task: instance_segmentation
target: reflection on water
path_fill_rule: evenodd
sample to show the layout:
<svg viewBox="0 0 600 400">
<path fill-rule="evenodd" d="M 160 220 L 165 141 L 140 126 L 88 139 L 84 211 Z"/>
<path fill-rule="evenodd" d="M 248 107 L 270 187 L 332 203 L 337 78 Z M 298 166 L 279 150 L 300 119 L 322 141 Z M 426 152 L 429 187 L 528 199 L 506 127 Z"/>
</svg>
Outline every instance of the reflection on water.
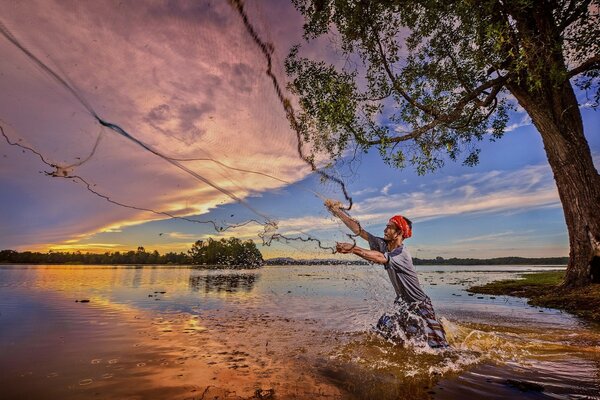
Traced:
<svg viewBox="0 0 600 400">
<path fill-rule="evenodd" d="M 0 267 L 0 383 L 3 398 L 182 398 L 312 398 L 416 399 L 513 398 L 550 399 L 599 398 L 600 329 L 559 311 L 528 306 L 524 300 L 502 296 L 470 296 L 465 290 L 468 286 L 511 277 L 531 267 L 420 267 L 420 278 L 444 324 L 452 349 L 444 352 L 394 346 L 371 333 L 371 327 L 393 301 L 394 295 L 384 271 L 374 266 L 270 266 L 257 271 L 207 271 L 176 267 L 101 267 L 79 266 L 15 267 Z M 524 392 L 508 382 L 524 382 L 541 385 L 543 392 L 532 390 Z"/>
<path fill-rule="evenodd" d="M 191 289 L 196 292 L 210 293 L 229 292 L 227 293 L 240 292 L 250 292 L 253 288 L 258 278 L 257 274 L 251 273 L 253 274 L 221 274 L 199 275 L 189 277 L 189 285 Z"/>
</svg>

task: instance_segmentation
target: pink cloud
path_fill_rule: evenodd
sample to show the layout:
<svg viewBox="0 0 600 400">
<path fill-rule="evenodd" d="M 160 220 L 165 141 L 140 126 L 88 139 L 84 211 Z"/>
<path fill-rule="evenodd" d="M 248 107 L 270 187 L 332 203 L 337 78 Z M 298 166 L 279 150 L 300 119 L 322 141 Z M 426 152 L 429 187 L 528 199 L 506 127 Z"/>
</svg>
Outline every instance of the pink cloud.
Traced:
<svg viewBox="0 0 600 400">
<path fill-rule="evenodd" d="M 238 169 L 247 169 L 273 175 L 289 183 L 301 179 L 311 171 L 296 155 L 296 136 L 291 130 L 265 71 L 265 60 L 247 34 L 239 17 L 227 2 L 168 2 L 141 6 L 137 3 L 32 1 L 10 3 L 3 12 L 2 21 L 21 43 L 75 87 L 103 119 L 118 125 L 147 144 L 171 157 L 182 158 L 214 158 Z M 206 213 L 219 204 L 232 201 L 217 190 L 200 182 L 112 131 L 103 128 L 70 93 L 31 62 L 7 40 L 0 38 L 0 92 L 0 119 L 14 139 L 21 138 L 54 163 L 65 165 L 76 163 L 87 156 L 99 134 L 104 135 L 94 157 L 73 172 L 93 184 L 94 189 L 122 203 L 179 214 Z M 2 143 L 0 149 L 11 158 L 1 165 L 7 169 L 0 179 L 9 180 L 30 196 L 43 194 L 45 202 L 32 201 L 33 210 L 25 204 L 6 204 L 13 211 L 36 215 L 38 223 L 28 226 L 15 219 L 9 232 L 0 231 L 0 242 L 29 244 L 60 242 L 111 227 L 134 224 L 158 218 L 150 213 L 120 208 L 95 197 L 81 186 L 41 176 L 37 173 L 43 166 L 36 159 Z M 241 197 L 281 187 L 285 183 L 260 175 L 235 171 L 208 161 L 185 162 L 190 169 Z M 278 56 L 283 57 L 288 45 L 299 38 L 299 27 L 287 26 L 275 35 Z M 267 19 L 295 15 L 292 8 L 279 5 L 274 10 L 269 8 Z M 262 10 L 251 4 L 249 12 L 256 16 Z M 281 66 L 277 65 L 277 73 L 282 77 Z"/>
</svg>

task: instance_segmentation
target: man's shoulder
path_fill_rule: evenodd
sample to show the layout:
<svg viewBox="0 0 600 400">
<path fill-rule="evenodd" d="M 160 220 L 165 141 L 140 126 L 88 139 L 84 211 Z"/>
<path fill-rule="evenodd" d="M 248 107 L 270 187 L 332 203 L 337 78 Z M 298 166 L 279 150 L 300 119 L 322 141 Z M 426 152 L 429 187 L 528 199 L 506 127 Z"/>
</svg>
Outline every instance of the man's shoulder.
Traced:
<svg viewBox="0 0 600 400">
<path fill-rule="evenodd" d="M 391 262 L 399 266 L 413 268 L 412 258 L 408 250 L 405 246 L 401 246 L 388 253 L 389 258 Z"/>
<path fill-rule="evenodd" d="M 377 250 L 383 252 L 385 251 L 386 242 L 383 238 L 375 236 L 371 233 L 367 232 L 368 241 L 369 245 L 372 250 Z"/>
<path fill-rule="evenodd" d="M 386 244 L 385 240 L 381 237 L 376 236 L 368 232 L 367 231 L 368 241 L 370 242 L 374 242 L 379 243 Z"/>
<path fill-rule="evenodd" d="M 384 239 L 380 237 L 376 236 L 371 233 L 367 231 L 366 233 L 369 239 L 384 241 Z"/>
</svg>

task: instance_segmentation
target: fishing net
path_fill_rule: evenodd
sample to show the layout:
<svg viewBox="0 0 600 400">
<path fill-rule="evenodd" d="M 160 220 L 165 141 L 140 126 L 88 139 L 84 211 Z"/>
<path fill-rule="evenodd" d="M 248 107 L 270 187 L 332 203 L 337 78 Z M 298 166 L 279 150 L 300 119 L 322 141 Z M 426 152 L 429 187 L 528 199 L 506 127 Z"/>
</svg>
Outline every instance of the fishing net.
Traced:
<svg viewBox="0 0 600 400">
<path fill-rule="evenodd" d="M 286 93 L 282 60 L 292 43 L 281 42 L 283 23 L 270 28 L 271 7 L 278 8 L 277 2 L 205 1 L 119 2 L 35 1 L 4 2 L 0 25 L 0 93 L 0 125 L 3 141 L 4 165 L 14 172 L 33 164 L 40 168 L 46 180 L 40 189 L 47 188 L 49 179 L 71 195 L 62 208 L 90 216 L 86 221 L 74 221 L 65 210 L 60 212 L 61 233 L 43 239 L 75 243 L 89 234 L 169 218 L 197 225 L 198 238 L 217 235 L 261 239 L 264 245 L 283 246 L 280 255 L 298 251 L 322 256 L 333 253 L 332 242 L 346 235 L 327 216 L 326 210 L 320 205 L 326 197 L 337 197 L 350 209 L 353 201 L 335 168 L 321 168 L 329 161 L 310 158 L 311 151 L 301 139 L 294 112 L 294 100 Z M 7 149 L 16 147 L 26 154 L 6 160 Z M 319 229 L 332 229 L 338 233 L 324 241 Z M 45 205 L 53 210 L 61 205 Z"/>
<path fill-rule="evenodd" d="M 29 178 L 35 199 L 25 208 L 33 211 L 19 220 L 4 206 L 0 211 L 0 220 L 17 223 L 23 235 L 0 231 L 22 244 L 64 244 L 73 248 L 91 248 L 90 237 L 117 232 L 127 226 L 145 226 L 141 233 L 127 233 L 151 249 L 159 244 L 168 249 L 173 239 L 186 239 L 188 244 L 210 237 L 234 237 L 257 240 L 270 249 L 265 256 L 325 258 L 335 253 L 334 241 L 355 239 L 322 205 L 328 197 L 343 201 L 342 210 L 350 211 L 353 203 L 345 181 L 352 177 L 355 155 L 349 154 L 341 165 L 319 156 L 304 140 L 295 112 L 297 105 L 287 91 L 282 61 L 297 38 L 281 18 L 290 16 L 300 33 L 301 19 L 287 3 L 288 15 L 278 1 L 217 1 L 97 2 L 30 0 L 4 3 L 0 23 L 0 119 L 2 178 L 5 183 Z M 425 319 L 419 314 L 398 308 L 377 325 L 383 336 L 401 342 L 418 340 L 427 343 Z M 381 282 L 362 281 L 367 293 L 382 306 Z M 220 282 L 193 282 L 196 291 Z M 239 286 L 252 288 L 254 275 L 248 275 L 252 280 L 240 279 Z M 31 177 L 32 165 L 40 169 L 38 177 Z M 181 234 L 181 224 L 195 227 Z M 54 229 L 46 234 L 49 215 Z M 45 220 L 36 231 L 36 218 Z M 148 244 L 149 232 L 156 239 Z M 29 221 L 33 229 L 22 229 Z M 307 46 L 309 52 L 319 48 Z"/>
</svg>

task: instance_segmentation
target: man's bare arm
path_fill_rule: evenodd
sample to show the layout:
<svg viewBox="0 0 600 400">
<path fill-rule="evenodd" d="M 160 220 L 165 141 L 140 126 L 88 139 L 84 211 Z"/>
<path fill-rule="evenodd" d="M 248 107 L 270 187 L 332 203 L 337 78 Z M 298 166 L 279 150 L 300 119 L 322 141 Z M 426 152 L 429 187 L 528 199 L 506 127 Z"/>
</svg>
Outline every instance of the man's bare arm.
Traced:
<svg viewBox="0 0 600 400">
<path fill-rule="evenodd" d="M 373 250 L 369 250 L 356 246 L 351 243 L 337 243 L 336 249 L 339 253 L 346 254 L 351 253 L 356 255 L 368 261 L 380 264 L 384 264 L 388 261 L 385 255 L 379 251 Z"/>
<path fill-rule="evenodd" d="M 368 240 L 368 233 L 364 230 L 363 230 L 358 222 L 350 217 L 341 207 L 341 203 L 333 200 L 325 200 L 325 205 L 329 210 L 332 214 L 339 218 L 355 235 L 359 235 L 362 239 Z"/>
</svg>

